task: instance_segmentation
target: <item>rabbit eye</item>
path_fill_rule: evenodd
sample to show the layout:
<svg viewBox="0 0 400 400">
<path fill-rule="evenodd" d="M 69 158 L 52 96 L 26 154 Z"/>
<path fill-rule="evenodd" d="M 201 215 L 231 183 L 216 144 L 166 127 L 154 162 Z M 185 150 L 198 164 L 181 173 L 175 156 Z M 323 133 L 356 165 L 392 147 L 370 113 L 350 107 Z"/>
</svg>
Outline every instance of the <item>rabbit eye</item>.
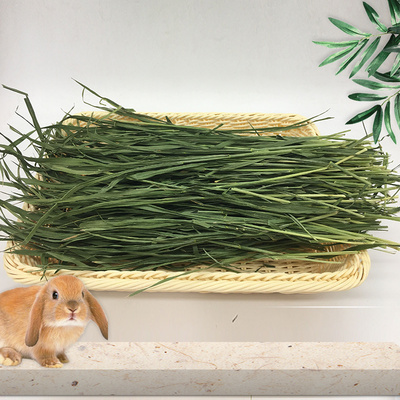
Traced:
<svg viewBox="0 0 400 400">
<path fill-rule="evenodd" d="M 84 296 L 84 292 L 82 290 L 82 298 L 86 297 Z"/>
<path fill-rule="evenodd" d="M 59 295 L 57 291 L 53 291 L 52 298 L 56 300 L 57 300 Z"/>
</svg>

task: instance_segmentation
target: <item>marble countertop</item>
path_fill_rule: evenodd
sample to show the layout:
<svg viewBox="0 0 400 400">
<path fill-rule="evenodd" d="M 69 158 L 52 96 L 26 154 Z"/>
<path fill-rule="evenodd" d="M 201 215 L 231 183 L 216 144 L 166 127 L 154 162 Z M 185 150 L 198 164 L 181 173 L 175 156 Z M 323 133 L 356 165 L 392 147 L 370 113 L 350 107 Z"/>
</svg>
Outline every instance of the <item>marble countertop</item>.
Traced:
<svg viewBox="0 0 400 400">
<path fill-rule="evenodd" d="M 18 367 L 0 366 L 0 384 L 2 395 L 162 395 L 166 396 L 181 395 L 304 395 L 400 395 L 400 347 L 393 343 L 339 342 L 172 342 L 78 342 L 67 353 L 71 362 L 58 369 L 41 368 L 35 361 L 24 359 Z"/>
</svg>

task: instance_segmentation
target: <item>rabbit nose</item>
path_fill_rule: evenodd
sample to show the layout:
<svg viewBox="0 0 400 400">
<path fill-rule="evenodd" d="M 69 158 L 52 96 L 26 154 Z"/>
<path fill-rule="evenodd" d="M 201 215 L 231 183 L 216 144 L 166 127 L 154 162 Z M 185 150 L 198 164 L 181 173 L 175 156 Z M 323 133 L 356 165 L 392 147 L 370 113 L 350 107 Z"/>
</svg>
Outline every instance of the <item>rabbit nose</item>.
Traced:
<svg viewBox="0 0 400 400">
<path fill-rule="evenodd" d="M 75 301 L 68 301 L 67 303 L 67 307 L 69 311 L 74 312 L 78 310 L 79 306 L 77 302 Z"/>
</svg>

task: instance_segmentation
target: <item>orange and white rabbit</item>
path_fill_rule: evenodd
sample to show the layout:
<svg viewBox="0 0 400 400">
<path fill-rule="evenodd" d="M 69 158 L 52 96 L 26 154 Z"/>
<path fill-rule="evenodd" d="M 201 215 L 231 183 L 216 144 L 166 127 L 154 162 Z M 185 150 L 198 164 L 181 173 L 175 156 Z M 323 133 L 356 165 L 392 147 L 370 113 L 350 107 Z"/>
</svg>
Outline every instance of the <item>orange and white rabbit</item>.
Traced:
<svg viewBox="0 0 400 400">
<path fill-rule="evenodd" d="M 56 368 L 69 361 L 64 351 L 81 336 L 88 322 L 92 320 L 97 323 L 104 338 L 108 339 L 108 323 L 104 312 L 97 300 L 90 293 L 79 279 L 73 276 L 64 275 L 56 277 L 50 280 L 43 286 L 34 286 L 9 290 L 0 294 L 0 363 L 4 365 L 18 365 L 23 358 L 34 358 L 41 366 Z"/>
</svg>

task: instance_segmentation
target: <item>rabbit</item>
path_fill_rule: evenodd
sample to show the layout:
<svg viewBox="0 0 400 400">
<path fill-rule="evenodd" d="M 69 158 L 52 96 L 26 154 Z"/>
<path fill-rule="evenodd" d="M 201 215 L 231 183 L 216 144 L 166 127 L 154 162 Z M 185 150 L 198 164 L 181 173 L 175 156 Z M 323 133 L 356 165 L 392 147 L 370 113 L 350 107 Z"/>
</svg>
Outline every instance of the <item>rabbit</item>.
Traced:
<svg viewBox="0 0 400 400">
<path fill-rule="evenodd" d="M 99 303 L 78 278 L 68 275 L 62 275 L 50 279 L 44 286 L 34 286 L 11 289 L 0 294 L 0 363 L 4 365 L 17 365 L 21 363 L 22 358 L 31 358 L 37 361 L 42 367 L 59 368 L 69 361 L 64 351 L 80 337 L 89 321 L 93 320 L 99 327 L 104 338 L 108 340 L 108 322 L 104 312 Z"/>
</svg>

